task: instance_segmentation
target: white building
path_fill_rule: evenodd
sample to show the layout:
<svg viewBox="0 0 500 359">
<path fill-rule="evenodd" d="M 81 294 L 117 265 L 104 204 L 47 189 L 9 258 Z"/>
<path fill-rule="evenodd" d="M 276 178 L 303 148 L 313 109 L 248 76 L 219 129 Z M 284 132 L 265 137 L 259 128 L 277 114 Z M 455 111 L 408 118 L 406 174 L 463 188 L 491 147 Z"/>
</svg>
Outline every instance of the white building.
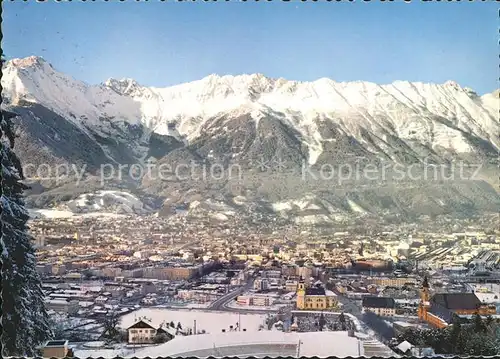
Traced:
<svg viewBox="0 0 500 359">
<path fill-rule="evenodd" d="M 67 298 L 68 299 L 49 299 L 45 301 L 46 306 L 47 310 L 54 310 L 55 312 L 71 314 L 75 314 L 79 311 L 79 306 L 78 301 Z"/>
<path fill-rule="evenodd" d="M 237 298 L 237 302 L 239 305 L 250 306 L 269 306 L 273 304 L 275 300 L 276 299 L 272 296 L 264 295 L 253 294 L 255 295 L 246 295 L 238 296 Z"/>
<path fill-rule="evenodd" d="M 254 282 L 254 290 L 261 291 L 270 289 L 269 288 L 269 283 L 268 279 L 264 278 L 257 278 Z"/>
<path fill-rule="evenodd" d="M 128 336 L 128 342 L 131 344 L 143 344 L 154 343 L 154 340 L 157 334 L 165 334 L 168 340 L 174 339 L 175 335 L 175 329 L 167 326 L 166 327 L 156 328 L 150 324 L 140 319 L 138 322 L 127 328 Z"/>
<path fill-rule="evenodd" d="M 284 284 L 284 286 L 283 286 L 286 291 L 292 292 L 296 292 L 298 287 L 298 281 L 296 280 L 287 280 Z"/>
<path fill-rule="evenodd" d="M 266 331 L 248 332 L 232 331 L 232 332 L 176 337 L 167 343 L 139 351 L 133 354 L 138 357 L 155 357 L 159 356 L 178 357 L 196 357 L 205 358 L 210 356 L 217 357 L 229 356 L 243 358 L 259 356 L 280 357 L 286 356 L 291 357 L 310 357 L 314 356 L 321 357 L 359 357 L 364 355 L 364 347 L 362 341 L 355 337 L 351 337 L 345 332 L 323 332 L 287 333 L 279 331 Z"/>
</svg>

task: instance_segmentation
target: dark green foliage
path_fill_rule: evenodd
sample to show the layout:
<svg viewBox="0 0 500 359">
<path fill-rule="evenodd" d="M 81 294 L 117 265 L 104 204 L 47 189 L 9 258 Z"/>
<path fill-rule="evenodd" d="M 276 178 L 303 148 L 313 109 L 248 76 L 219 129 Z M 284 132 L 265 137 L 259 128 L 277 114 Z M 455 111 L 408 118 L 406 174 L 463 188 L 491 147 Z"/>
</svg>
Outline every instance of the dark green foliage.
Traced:
<svg viewBox="0 0 500 359">
<path fill-rule="evenodd" d="M 483 333 L 485 332 L 487 328 L 480 315 L 476 314 L 474 317 L 474 328 L 477 333 Z"/>
<path fill-rule="evenodd" d="M 473 319 L 463 324 L 457 315 L 455 316 L 451 325 L 442 329 L 432 329 L 428 330 L 412 329 L 408 330 L 397 338 L 399 343 L 405 340 L 418 347 L 429 347 L 433 348 L 436 354 L 450 354 L 462 356 L 489 356 L 498 355 L 500 352 L 496 337 L 497 325 L 491 317 L 484 320 L 479 315 L 475 315 Z"/>
<path fill-rule="evenodd" d="M 154 343 L 158 344 L 167 342 L 168 340 L 168 338 L 166 334 L 162 333 L 155 335 L 154 340 L 153 338 Z"/>
<path fill-rule="evenodd" d="M 13 150 L 15 139 L 11 118 L 16 116 L 11 113 L 2 111 L 2 117 L 0 131 L 0 249 L 2 264 L 2 341 L 2 356 L 35 356 L 36 347 L 51 337 L 51 333 L 48 315 L 44 306 L 44 297 L 39 276 L 36 270 L 36 259 L 31 237 L 28 233 L 27 223 L 29 216 L 24 204 L 23 193 L 27 187 L 21 183 L 23 176 L 20 162 Z"/>
<path fill-rule="evenodd" d="M 340 314 L 338 319 L 340 324 L 341 330 L 346 330 L 346 320 L 345 316 L 343 312 L 340 313 L 342 314 Z"/>
</svg>

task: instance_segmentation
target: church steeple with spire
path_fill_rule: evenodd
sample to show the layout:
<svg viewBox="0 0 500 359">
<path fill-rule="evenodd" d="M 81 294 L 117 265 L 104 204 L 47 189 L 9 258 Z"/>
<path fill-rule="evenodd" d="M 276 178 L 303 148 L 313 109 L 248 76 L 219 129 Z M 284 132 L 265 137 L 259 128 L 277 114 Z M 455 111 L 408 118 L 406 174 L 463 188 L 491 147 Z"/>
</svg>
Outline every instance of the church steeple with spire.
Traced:
<svg viewBox="0 0 500 359">
<path fill-rule="evenodd" d="M 427 276 L 424 276 L 422 287 L 425 288 L 429 288 L 429 284 L 428 281 Z"/>
<path fill-rule="evenodd" d="M 427 276 L 424 276 L 423 283 L 422 281 L 421 296 L 421 300 L 424 302 L 429 302 L 430 298 L 430 291 L 429 293 L 430 288 Z"/>
<path fill-rule="evenodd" d="M 423 320 L 427 320 L 427 311 L 430 305 L 429 300 L 430 302 L 430 288 L 427 276 L 424 276 L 420 296 L 420 301 L 418 311 L 418 315 L 419 319 Z"/>
</svg>

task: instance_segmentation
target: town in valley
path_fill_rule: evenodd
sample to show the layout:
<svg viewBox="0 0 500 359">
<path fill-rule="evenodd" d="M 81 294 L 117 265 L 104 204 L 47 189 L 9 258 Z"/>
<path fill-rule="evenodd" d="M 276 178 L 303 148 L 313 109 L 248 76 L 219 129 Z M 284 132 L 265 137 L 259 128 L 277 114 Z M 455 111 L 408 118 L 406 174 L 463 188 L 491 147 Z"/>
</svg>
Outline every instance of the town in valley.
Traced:
<svg viewBox="0 0 500 359">
<path fill-rule="evenodd" d="M 433 222 L 398 226 L 369 221 L 361 230 L 352 220 L 331 228 L 268 224 L 259 226 L 234 218 L 232 222 L 201 219 L 188 221 L 185 213 L 181 211 L 166 217 L 110 214 L 106 215 L 75 215 L 67 217 L 35 217 L 29 225 L 36 242 L 38 260 L 37 271 L 42 276 L 47 308 L 56 325 L 60 349 L 49 342 L 46 351 L 71 351 L 77 356 L 153 355 L 167 349 L 174 355 L 208 354 L 235 355 L 234 348 L 198 348 L 192 336 L 212 336 L 234 332 L 240 343 L 256 341 L 261 332 L 273 332 L 264 335 L 291 333 L 298 335 L 317 332 L 351 336 L 353 346 L 344 355 L 384 356 L 440 352 L 429 343 L 414 344 L 405 339 L 415 331 L 444 330 L 458 318 L 465 323 L 478 316 L 485 322 L 498 320 L 497 309 L 500 303 L 500 242 L 493 218 L 449 221 L 444 231 Z M 295 356 L 299 344 L 292 342 L 289 349 Z M 176 344 L 179 336 L 184 340 L 182 350 Z M 308 346 L 304 345 L 301 350 L 306 354 Z"/>
<path fill-rule="evenodd" d="M 247 358 L 500 357 L 500 144 L 498 54 L 498 7 L 494 1 L 470 1 L 432 6 L 421 1 L 288 1 L 81 1 L 6 1 L 2 3 L 0 158 L 0 260 L 2 264 L 2 357 L 85 358 Z"/>
</svg>

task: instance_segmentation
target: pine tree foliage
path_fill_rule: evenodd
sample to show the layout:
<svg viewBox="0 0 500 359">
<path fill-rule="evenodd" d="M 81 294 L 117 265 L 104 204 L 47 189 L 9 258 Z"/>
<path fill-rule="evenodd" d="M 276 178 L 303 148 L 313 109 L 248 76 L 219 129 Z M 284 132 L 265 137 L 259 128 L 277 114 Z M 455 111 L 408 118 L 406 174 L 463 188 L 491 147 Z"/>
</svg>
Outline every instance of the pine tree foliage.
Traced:
<svg viewBox="0 0 500 359">
<path fill-rule="evenodd" d="M 436 354 L 441 354 L 465 356 L 491 356 L 500 354 L 500 348 L 497 342 L 496 334 L 498 330 L 498 325 L 491 317 L 484 320 L 479 315 L 475 315 L 472 320 L 463 322 L 458 316 L 454 316 L 452 324 L 446 328 L 440 329 L 423 330 L 419 329 L 411 329 L 398 336 L 398 342 L 407 341 L 419 347 L 429 347 L 433 348 Z"/>
<path fill-rule="evenodd" d="M 44 294 L 41 287 L 41 281 L 36 270 L 36 259 L 31 237 L 28 233 L 27 222 L 29 218 L 23 199 L 23 192 L 27 187 L 21 183 L 23 176 L 20 162 L 13 150 L 15 140 L 11 119 L 16 115 L 2 110 L 2 119 L 0 125 L 0 162 L 1 166 L 0 177 L 0 240 L 2 267 L 2 324 L 3 330 L 1 342 L 2 346 L 2 356 L 33 356 L 37 346 L 41 344 L 51 336 L 49 320 L 44 304 Z"/>
</svg>

